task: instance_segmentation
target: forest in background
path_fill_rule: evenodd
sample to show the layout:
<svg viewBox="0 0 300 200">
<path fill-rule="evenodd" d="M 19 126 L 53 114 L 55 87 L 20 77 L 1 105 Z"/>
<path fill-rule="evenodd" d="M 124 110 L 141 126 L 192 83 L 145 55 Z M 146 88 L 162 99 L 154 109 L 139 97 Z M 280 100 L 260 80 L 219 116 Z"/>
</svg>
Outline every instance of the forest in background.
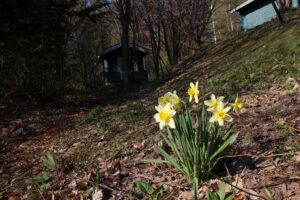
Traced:
<svg viewBox="0 0 300 200">
<path fill-rule="evenodd" d="M 147 65 L 151 80 L 161 80 L 182 58 L 193 54 L 236 35 L 239 28 L 238 18 L 226 12 L 242 1 L 234 0 L 221 1 L 211 0 L 146 0 L 125 0 L 109 1 L 99 0 L 95 1 L 77 0 L 45 0 L 41 1 L 33 0 L 10 1 L 6 0 L 0 3 L 1 34 L 0 41 L 0 100 L 5 101 L 10 99 L 35 100 L 42 100 L 62 94 L 67 89 L 95 89 L 103 86 L 102 67 L 97 57 L 98 52 L 117 43 L 122 43 L 124 58 L 122 62 L 124 73 L 129 75 L 130 62 L 129 55 L 126 56 L 130 44 L 144 46 L 152 50 L 152 54 L 148 56 Z M 124 76 L 124 83 L 129 84 L 129 77 Z"/>
</svg>

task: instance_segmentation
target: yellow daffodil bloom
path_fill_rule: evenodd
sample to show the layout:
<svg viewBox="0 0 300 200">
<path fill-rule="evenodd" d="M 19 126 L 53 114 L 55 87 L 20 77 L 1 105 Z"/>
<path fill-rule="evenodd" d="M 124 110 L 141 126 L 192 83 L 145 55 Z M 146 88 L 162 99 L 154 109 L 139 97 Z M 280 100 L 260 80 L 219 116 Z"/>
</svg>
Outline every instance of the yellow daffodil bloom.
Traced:
<svg viewBox="0 0 300 200">
<path fill-rule="evenodd" d="M 233 108 L 234 111 L 238 114 L 239 114 L 241 109 L 243 108 L 243 105 L 242 100 L 241 102 L 238 98 L 238 96 L 237 96 L 234 103 L 232 104 Z"/>
<path fill-rule="evenodd" d="M 181 99 L 179 98 L 175 90 L 173 93 L 169 92 L 170 98 L 169 96 L 169 101 L 175 110 L 177 110 L 177 111 L 181 109 L 182 103 Z"/>
<path fill-rule="evenodd" d="M 209 121 L 212 123 L 215 122 L 219 122 L 217 123 L 221 126 L 223 126 L 224 122 L 225 121 L 229 122 L 232 121 L 232 117 L 228 114 L 226 114 L 230 111 L 231 107 L 228 107 L 224 108 L 224 104 L 223 102 L 219 102 L 214 111 L 213 110 L 213 115 L 210 119 Z"/>
<path fill-rule="evenodd" d="M 167 126 L 173 129 L 175 128 L 174 118 L 173 120 L 173 118 L 176 113 L 176 112 L 173 108 L 170 103 L 167 103 L 165 106 L 159 105 L 154 108 L 159 112 L 154 115 L 154 119 L 159 123 L 159 126 L 161 130 L 165 127 Z"/>
<path fill-rule="evenodd" d="M 197 80 L 196 84 L 192 83 L 190 83 L 190 87 L 187 92 L 189 96 L 189 101 L 190 103 L 193 99 L 194 98 L 196 103 L 198 103 L 199 100 L 198 99 L 199 92 L 198 87 L 198 82 Z"/>
<path fill-rule="evenodd" d="M 164 95 L 158 99 L 159 106 L 160 105 L 164 106 L 168 103 L 170 103 L 173 108 L 177 111 L 179 111 L 181 109 L 182 103 L 181 99 L 178 96 L 175 90 L 173 93 L 169 92 Z"/>
<path fill-rule="evenodd" d="M 168 103 L 169 103 L 170 99 L 170 95 L 168 93 L 164 95 L 160 97 L 159 96 L 158 103 L 158 104 L 164 106 Z"/>
<path fill-rule="evenodd" d="M 216 98 L 214 94 L 213 95 L 212 93 L 211 98 L 212 99 L 204 101 L 204 103 L 207 107 L 208 106 L 207 112 L 208 111 L 213 112 L 219 103 L 223 101 L 224 99 L 224 97 L 223 96 Z"/>
</svg>

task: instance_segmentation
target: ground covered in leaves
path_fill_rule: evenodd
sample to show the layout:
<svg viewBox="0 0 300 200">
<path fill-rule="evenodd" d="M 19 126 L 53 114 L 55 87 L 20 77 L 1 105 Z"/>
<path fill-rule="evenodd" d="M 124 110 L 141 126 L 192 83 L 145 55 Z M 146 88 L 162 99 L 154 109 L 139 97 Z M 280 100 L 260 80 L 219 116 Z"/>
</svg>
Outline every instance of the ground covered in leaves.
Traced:
<svg viewBox="0 0 300 200">
<path fill-rule="evenodd" d="M 165 164 L 145 164 L 140 161 L 145 158 L 158 158 L 155 147 L 165 145 L 158 133 L 158 126 L 153 121 L 154 108 L 158 97 L 168 91 L 177 90 L 180 96 L 186 97 L 186 89 L 191 81 L 200 80 L 202 98 L 207 99 L 212 92 L 233 100 L 235 94 L 239 94 L 245 105 L 241 115 L 235 117 L 236 124 L 234 128 L 239 134 L 238 142 L 234 146 L 221 160 L 214 173 L 216 177 L 202 184 L 198 193 L 202 194 L 206 187 L 214 188 L 219 181 L 217 177 L 226 182 L 244 189 L 244 191 L 237 190 L 236 199 L 257 199 L 256 195 L 267 196 L 267 192 L 271 193 L 275 199 L 300 199 L 300 90 L 299 86 L 300 72 L 300 32 L 299 23 L 296 19 L 283 26 L 273 25 L 234 39 L 208 51 L 184 60 L 164 83 L 149 83 L 136 86 L 127 93 L 119 86 L 87 94 L 76 93 L 65 96 L 57 102 L 39 107 L 28 108 L 6 104 L 0 105 L 2 110 L 0 126 L 1 130 L 0 141 L 0 198 L 21 199 L 80 199 L 84 198 L 103 199 L 142 199 L 133 183 L 138 180 L 145 180 L 157 187 L 161 185 L 164 187 L 164 199 L 192 199 L 192 194 L 186 180 L 176 170 Z M 58 170 L 50 171 L 43 166 L 42 159 L 48 152 L 55 155 L 59 164 Z M 30 180 L 42 171 L 49 171 L 49 178 L 43 187 L 35 185 Z M 226 191 L 232 191 L 237 189 L 227 184 Z"/>
</svg>

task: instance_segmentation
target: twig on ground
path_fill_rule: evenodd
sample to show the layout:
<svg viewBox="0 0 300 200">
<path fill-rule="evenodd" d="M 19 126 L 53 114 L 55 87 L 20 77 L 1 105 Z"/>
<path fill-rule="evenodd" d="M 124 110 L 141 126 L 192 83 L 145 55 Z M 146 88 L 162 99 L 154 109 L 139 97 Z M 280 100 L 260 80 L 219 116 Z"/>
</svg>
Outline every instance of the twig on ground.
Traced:
<svg viewBox="0 0 300 200">
<path fill-rule="evenodd" d="M 261 189 L 265 188 L 272 187 L 282 184 L 282 182 L 275 182 L 277 183 L 273 183 L 260 186 L 253 187 L 250 189 Z"/>
<path fill-rule="evenodd" d="M 107 189 L 114 192 L 120 192 L 120 190 L 115 189 L 100 183 L 98 183 L 99 186 L 103 188 Z M 88 182 L 92 184 L 93 185 L 95 185 L 95 183 L 91 181 L 80 178 L 80 179 Z"/>
<path fill-rule="evenodd" d="M 231 155 L 223 156 L 218 159 L 219 160 L 223 159 L 224 158 L 230 158 L 245 157 L 263 158 L 268 158 L 280 156 L 292 155 L 296 155 L 295 154 L 300 152 L 291 152 L 289 153 L 274 154 L 268 155 L 257 155 L 247 154 Z"/>
<path fill-rule="evenodd" d="M 118 192 L 121 190 L 117 190 L 103 184 L 99 183 L 99 186 L 109 190 L 111 191 Z"/>
<path fill-rule="evenodd" d="M 243 188 L 241 188 L 232 184 L 227 181 L 221 179 L 216 175 L 210 172 L 209 173 L 210 175 L 219 180 L 239 190 L 248 194 L 248 195 L 258 197 L 265 200 L 268 200 L 266 197 L 256 194 L 250 192 Z"/>
<path fill-rule="evenodd" d="M 279 181 L 281 182 L 271 183 L 266 185 L 253 187 L 250 189 L 261 189 L 265 188 L 272 187 L 282 184 L 288 181 L 296 180 L 296 181 L 300 180 L 300 177 L 296 177 L 298 176 L 294 177 L 285 178 L 281 180 Z"/>
</svg>

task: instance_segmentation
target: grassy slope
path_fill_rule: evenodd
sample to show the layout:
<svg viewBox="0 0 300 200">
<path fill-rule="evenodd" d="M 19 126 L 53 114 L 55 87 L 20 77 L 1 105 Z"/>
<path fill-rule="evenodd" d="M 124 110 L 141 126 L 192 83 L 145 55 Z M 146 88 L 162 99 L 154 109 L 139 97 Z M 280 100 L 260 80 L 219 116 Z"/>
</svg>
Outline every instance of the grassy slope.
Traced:
<svg viewBox="0 0 300 200">
<path fill-rule="evenodd" d="M 191 58 L 184 62 L 180 67 L 185 67 L 179 77 L 171 80 L 167 85 L 176 88 L 181 88 L 183 81 L 200 80 L 201 84 L 206 92 L 210 92 L 215 91 L 229 96 L 254 87 L 257 91 L 268 89 L 275 83 L 284 83 L 288 77 L 300 78 L 300 73 L 299 69 L 300 61 L 300 31 L 299 22 L 293 22 L 282 27 L 272 27 L 270 24 L 268 27 L 243 35 L 235 40 L 229 41 L 219 48 L 209 52 L 200 59 L 195 58 Z"/>
</svg>

